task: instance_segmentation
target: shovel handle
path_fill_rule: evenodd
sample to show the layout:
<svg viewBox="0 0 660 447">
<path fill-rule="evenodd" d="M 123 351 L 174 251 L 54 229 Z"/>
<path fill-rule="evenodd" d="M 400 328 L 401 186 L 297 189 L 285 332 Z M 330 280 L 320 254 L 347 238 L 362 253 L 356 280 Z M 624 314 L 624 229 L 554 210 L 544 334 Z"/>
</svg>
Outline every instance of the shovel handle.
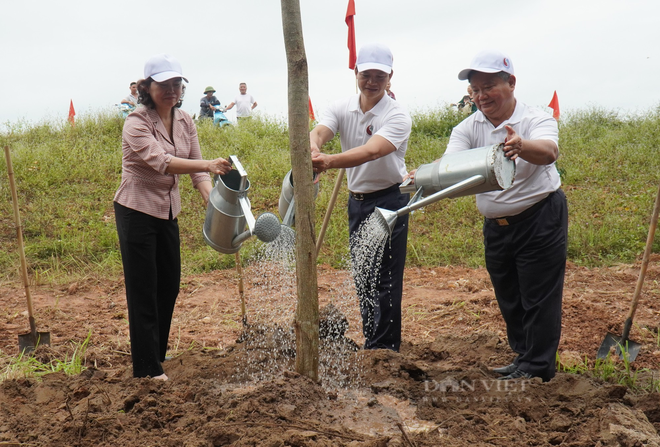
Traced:
<svg viewBox="0 0 660 447">
<path fill-rule="evenodd" d="M 636 311 L 649 261 L 658 221 L 658 219 L 660 212 L 660 186 L 659 188 L 656 197 L 650 225 L 639 275 L 632 301 L 630 310 L 626 320 L 627 333 L 624 326 L 624 333 L 622 339 L 626 339 Z"/>
<path fill-rule="evenodd" d="M 625 320 L 622 335 L 620 340 L 620 344 L 625 348 L 626 341 L 628 341 L 629 336 L 632 325 L 632 319 L 633 318 L 629 317 Z"/>
<path fill-rule="evenodd" d="M 341 186 L 345 170 L 344 168 L 340 168 L 338 173 L 330 200 L 324 218 L 316 243 L 316 252 L 317 258 L 320 251 L 323 241 L 326 230 L 329 223 L 334 206 Z"/>
<path fill-rule="evenodd" d="M 4 145 L 5 156 L 11 192 L 14 215 L 19 250 L 21 265 L 21 271 L 23 283 L 27 300 L 29 318 L 32 332 L 36 334 L 36 328 L 34 324 L 33 308 L 31 296 L 28 283 L 27 268 L 23 242 L 22 227 L 18 205 L 18 201 L 9 147 Z"/>
</svg>

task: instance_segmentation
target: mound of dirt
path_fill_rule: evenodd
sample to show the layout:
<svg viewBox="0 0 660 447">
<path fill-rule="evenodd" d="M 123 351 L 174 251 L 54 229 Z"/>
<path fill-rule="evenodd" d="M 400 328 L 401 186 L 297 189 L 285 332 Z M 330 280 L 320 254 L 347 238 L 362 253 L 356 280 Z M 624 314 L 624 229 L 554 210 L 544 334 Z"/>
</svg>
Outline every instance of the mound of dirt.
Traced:
<svg viewBox="0 0 660 447">
<path fill-rule="evenodd" d="M 0 383 L 0 445 L 63 446 L 354 446 L 508 446 L 512 445 L 615 446 L 660 446 L 660 396 L 586 376 L 560 372 L 554 380 L 542 384 L 538 379 L 500 382 L 490 369 L 510 362 L 512 355 L 485 270 L 448 268 L 406 270 L 402 352 L 359 350 L 362 340 L 355 318 L 336 307 L 325 307 L 319 384 L 295 373 L 295 338 L 289 324 L 253 324 L 243 327 L 234 282 L 233 272 L 225 271 L 186 279 L 174 317 L 171 341 L 172 359 L 163 363 L 169 382 L 132 378 L 122 283 L 85 282 L 56 289 L 34 288 L 38 330 L 52 332 L 52 347 L 39 347 L 34 356 L 43 362 L 71 357 L 76 346 L 89 337 L 84 363 L 89 368 L 75 377 L 53 372 L 38 379 L 12 378 Z M 635 265 L 606 269 L 586 269 L 569 266 L 565 292 L 563 336 L 560 349 L 564 363 L 592 362 L 606 331 L 620 332 L 636 279 Z M 660 306 L 657 271 L 651 269 L 631 338 L 644 345 L 630 372 L 648 380 L 659 380 L 657 334 Z M 17 351 L 17 334 L 27 332 L 22 289 L 0 284 L 0 346 L 5 355 Z M 332 302 L 331 293 L 348 274 L 325 267 L 320 270 L 319 285 L 321 303 Z M 258 289 L 247 281 L 248 310 L 252 293 Z"/>
</svg>

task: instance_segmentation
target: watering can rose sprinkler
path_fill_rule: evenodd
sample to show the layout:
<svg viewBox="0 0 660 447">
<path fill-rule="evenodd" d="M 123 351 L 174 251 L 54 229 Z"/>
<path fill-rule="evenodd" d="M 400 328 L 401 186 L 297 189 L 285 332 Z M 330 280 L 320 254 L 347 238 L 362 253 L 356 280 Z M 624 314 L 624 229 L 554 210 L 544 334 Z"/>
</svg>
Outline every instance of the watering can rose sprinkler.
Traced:
<svg viewBox="0 0 660 447">
<path fill-rule="evenodd" d="M 395 211 L 388 210 L 376 207 L 375 213 L 382 228 L 391 235 L 398 217 L 445 198 L 453 198 L 485 192 L 509 189 L 513 184 L 515 176 L 515 162 L 506 157 L 503 150 L 504 144 L 497 144 L 492 146 L 488 146 L 444 155 L 439 161 L 429 164 L 421 165 L 415 173 L 414 184 L 409 179 L 400 186 L 401 193 L 415 192 L 407 206 Z"/>
<path fill-rule="evenodd" d="M 229 157 L 234 167 L 229 173 L 222 175 L 215 175 L 215 185 L 210 194 L 207 209 L 203 230 L 204 239 L 209 246 L 222 253 L 229 254 L 237 253 L 245 240 L 254 235 L 262 241 L 268 243 L 274 241 L 279 236 L 281 228 L 279 219 L 275 214 L 268 212 L 261 214 L 256 220 L 251 211 L 251 205 L 247 196 L 250 186 L 247 174 L 237 157 L 234 155 Z"/>
</svg>

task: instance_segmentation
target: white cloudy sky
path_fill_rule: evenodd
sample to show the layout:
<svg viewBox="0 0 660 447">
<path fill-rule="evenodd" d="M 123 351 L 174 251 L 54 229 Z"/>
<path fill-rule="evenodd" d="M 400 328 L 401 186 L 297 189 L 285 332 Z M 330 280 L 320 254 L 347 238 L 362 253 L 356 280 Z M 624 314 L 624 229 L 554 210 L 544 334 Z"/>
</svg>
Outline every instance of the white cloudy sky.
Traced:
<svg viewBox="0 0 660 447">
<path fill-rule="evenodd" d="M 128 83 L 141 77 L 144 61 L 153 54 L 168 53 L 179 59 L 190 82 L 182 109 L 195 114 L 205 86 L 213 85 L 222 104 L 230 103 L 238 90 L 239 82 L 245 81 L 258 102 L 259 113 L 285 118 L 287 75 L 280 0 L 209 0 L 175 1 L 113 0 L 104 2 L 92 0 L 3 0 L 0 22 L 0 82 L 3 92 L 0 104 L 0 122 L 65 120 L 71 98 L 79 115 L 110 108 L 128 93 Z M 660 83 L 654 80 L 660 71 L 660 1 L 654 0 L 518 0 L 449 2 L 445 0 L 355 0 L 357 45 L 374 41 L 388 44 L 396 57 L 391 89 L 412 112 L 460 100 L 467 85 L 456 76 L 480 49 L 497 48 L 511 56 L 518 80 L 517 97 L 530 105 L 546 107 L 556 89 L 562 111 L 593 107 L 630 112 L 650 110 L 660 105 Z M 354 74 L 348 69 L 347 28 L 344 22 L 347 0 L 300 0 L 308 65 L 310 94 L 317 113 L 335 99 L 355 92 Z"/>
</svg>

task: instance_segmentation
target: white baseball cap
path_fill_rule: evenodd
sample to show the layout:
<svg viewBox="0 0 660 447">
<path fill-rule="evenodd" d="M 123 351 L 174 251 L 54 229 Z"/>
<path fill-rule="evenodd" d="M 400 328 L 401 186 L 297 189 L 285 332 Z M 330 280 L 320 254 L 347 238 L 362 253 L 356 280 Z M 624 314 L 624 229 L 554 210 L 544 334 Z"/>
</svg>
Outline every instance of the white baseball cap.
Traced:
<svg viewBox="0 0 660 447">
<path fill-rule="evenodd" d="M 374 69 L 382 71 L 388 74 L 392 72 L 393 60 L 393 56 L 390 50 L 387 46 L 380 44 L 374 43 L 365 45 L 361 48 L 358 54 L 356 64 L 359 73 L 367 70 Z"/>
<path fill-rule="evenodd" d="M 172 57 L 166 54 L 159 54 L 148 59 L 144 67 L 144 78 L 147 79 L 150 77 L 157 82 L 162 82 L 177 77 L 181 77 L 185 82 L 189 82 L 182 74 L 182 69 L 180 63 Z"/>
<path fill-rule="evenodd" d="M 478 53 L 473 59 L 469 67 L 460 71 L 458 75 L 458 80 L 467 80 L 470 72 L 474 70 L 475 71 L 486 73 L 490 73 L 505 72 L 511 75 L 514 75 L 514 70 L 512 62 L 507 56 L 500 52 L 495 50 L 485 50 Z"/>
</svg>

